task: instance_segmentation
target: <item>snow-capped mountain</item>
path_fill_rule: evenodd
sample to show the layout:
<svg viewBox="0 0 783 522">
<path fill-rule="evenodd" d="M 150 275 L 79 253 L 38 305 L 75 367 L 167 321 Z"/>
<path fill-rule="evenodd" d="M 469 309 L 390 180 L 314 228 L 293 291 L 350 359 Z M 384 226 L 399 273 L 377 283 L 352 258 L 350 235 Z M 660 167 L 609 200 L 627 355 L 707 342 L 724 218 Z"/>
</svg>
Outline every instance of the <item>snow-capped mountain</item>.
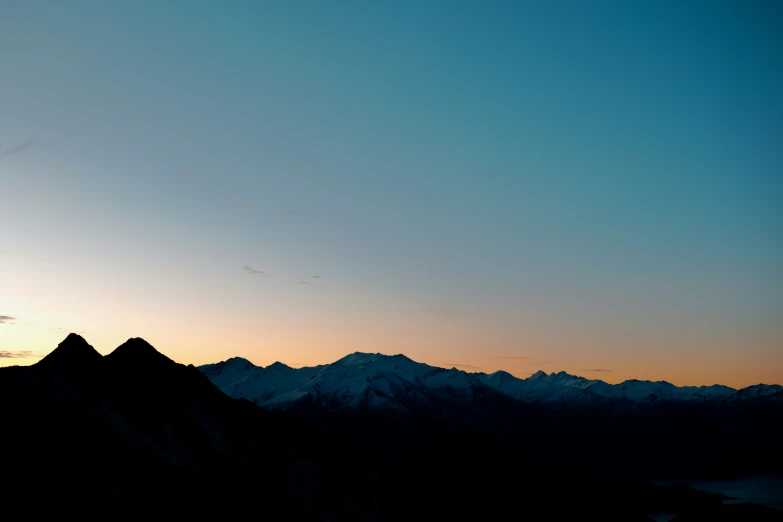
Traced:
<svg viewBox="0 0 783 522">
<path fill-rule="evenodd" d="M 306 399 L 342 407 L 383 407 L 404 410 L 411 401 L 431 400 L 433 394 L 470 400 L 474 387 L 485 387 L 482 383 L 466 372 L 455 369 L 449 370 L 415 362 L 403 355 L 389 356 L 378 354 L 356 352 L 331 364 L 295 369 L 278 362 L 264 368 L 255 366 L 245 359 L 235 358 L 219 363 L 200 367 L 201 371 L 226 393 L 234 398 L 244 398 L 266 407 L 283 407 Z"/>
<path fill-rule="evenodd" d="M 355 408 L 359 407 L 405 409 L 412 405 L 447 400 L 472 401 L 482 394 L 497 392 L 509 398 L 528 403 L 573 403 L 598 404 L 614 402 L 639 403 L 726 400 L 734 402 L 762 397 L 778 400 L 783 394 L 783 387 L 776 385 L 758 385 L 739 390 L 720 385 L 679 387 L 664 381 L 629 380 L 615 385 L 562 372 L 548 374 L 540 370 L 524 380 L 499 370 L 491 374 L 466 372 L 461 370 L 440 368 L 413 361 L 406 356 L 356 352 L 330 364 L 295 369 L 279 362 L 266 367 L 259 367 L 242 358 L 232 358 L 219 363 L 201 366 L 200 370 L 216 385 L 232 398 L 244 398 L 268 408 L 284 408 L 305 400 L 337 408 Z"/>
<path fill-rule="evenodd" d="M 490 387 L 515 399 L 525 402 L 582 402 L 586 401 L 594 402 L 605 399 L 578 386 L 578 380 L 583 378 L 568 375 L 564 372 L 548 375 L 541 370 L 526 379 L 520 379 L 504 371 L 498 371 L 491 374 L 474 374 L 476 379 Z"/>
<path fill-rule="evenodd" d="M 727 386 L 717 385 L 696 387 L 692 386 L 679 387 L 665 381 L 646 381 L 633 379 L 614 385 L 608 384 L 600 380 L 594 381 L 584 389 L 608 398 L 619 398 L 642 402 L 675 401 L 718 399 L 733 394 L 736 390 Z"/>
<path fill-rule="evenodd" d="M 761 384 L 757 384 L 742 389 L 728 396 L 727 399 L 732 401 L 753 400 L 759 400 L 783 403 L 783 386 L 775 384 L 771 385 Z"/>
</svg>

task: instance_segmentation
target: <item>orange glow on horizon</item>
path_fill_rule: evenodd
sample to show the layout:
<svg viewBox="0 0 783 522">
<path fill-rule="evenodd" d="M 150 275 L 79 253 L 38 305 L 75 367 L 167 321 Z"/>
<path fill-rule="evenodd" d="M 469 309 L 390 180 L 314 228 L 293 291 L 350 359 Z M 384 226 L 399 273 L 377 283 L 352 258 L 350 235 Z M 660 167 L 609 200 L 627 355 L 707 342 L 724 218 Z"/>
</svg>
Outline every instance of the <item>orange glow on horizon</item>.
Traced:
<svg viewBox="0 0 783 522">
<path fill-rule="evenodd" d="M 484 346 L 494 346 L 493 350 L 476 350 L 477 340 L 471 336 L 439 335 L 434 331 L 424 332 L 413 329 L 395 338 L 368 330 L 364 331 L 317 328 L 313 331 L 265 331 L 256 337 L 236 333 L 229 339 L 217 332 L 195 331 L 186 334 L 164 329 L 137 334 L 121 334 L 105 331 L 83 332 L 82 336 L 104 356 L 131 337 L 142 337 L 167 356 L 180 363 L 199 365 L 217 362 L 236 356 L 243 357 L 262 367 L 279 361 L 293 367 L 313 366 L 330 363 L 355 351 L 405 355 L 416 361 L 439 367 L 454 367 L 467 372 L 491 372 L 503 370 L 523 379 L 540 369 L 548 373 L 561 371 L 614 384 L 629 379 L 667 381 L 677 385 L 702 385 L 721 384 L 738 388 L 760 383 L 774 384 L 783 382 L 783 358 L 773 345 L 756 346 L 753 357 L 741 356 L 734 345 L 717 351 L 713 344 L 713 355 L 707 359 L 693 354 L 670 359 L 668 355 L 636 354 L 592 346 L 588 343 L 544 342 L 543 338 L 517 345 L 499 335 L 494 341 L 484 339 Z M 68 333 L 52 328 L 24 328 L 20 325 L 1 325 L 0 351 L 32 352 L 32 357 L 0 358 L 0 366 L 29 365 L 54 349 Z M 522 350 L 517 347 L 530 345 L 530 349 Z"/>
</svg>

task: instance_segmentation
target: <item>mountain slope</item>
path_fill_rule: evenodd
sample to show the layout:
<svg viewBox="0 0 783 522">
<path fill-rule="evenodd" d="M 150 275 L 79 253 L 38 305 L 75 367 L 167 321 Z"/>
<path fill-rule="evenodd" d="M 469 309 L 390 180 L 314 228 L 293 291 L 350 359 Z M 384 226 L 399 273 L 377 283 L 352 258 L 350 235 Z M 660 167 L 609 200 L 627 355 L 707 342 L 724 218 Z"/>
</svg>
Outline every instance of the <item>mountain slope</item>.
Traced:
<svg viewBox="0 0 783 522">
<path fill-rule="evenodd" d="M 265 407 L 283 408 L 300 401 L 307 400 L 339 407 L 372 407 L 405 410 L 414 402 L 430 401 L 437 394 L 442 400 L 471 399 L 476 391 L 487 387 L 467 373 L 455 369 L 447 370 L 415 362 L 402 355 L 389 356 L 357 352 L 328 365 L 295 369 L 278 362 L 265 368 L 255 366 L 243 359 L 232 359 L 219 363 L 200 367 L 201 371 L 231 397 L 245 398 Z"/>
<path fill-rule="evenodd" d="M 220 363 L 201 366 L 200 370 L 228 395 L 237 398 L 245 398 L 262 406 L 276 409 L 285 408 L 304 400 L 337 408 L 373 407 L 407 410 L 414 402 L 420 407 L 433 398 L 473 402 L 477 394 L 486 393 L 490 389 L 522 402 L 534 403 L 610 404 L 617 401 L 646 404 L 691 401 L 733 401 L 754 400 L 764 396 L 773 401 L 780 388 L 775 385 L 760 385 L 740 390 L 721 385 L 679 387 L 664 381 L 657 382 L 630 380 L 614 385 L 561 372 L 549 374 L 539 371 L 523 380 L 501 370 L 491 374 L 465 372 L 460 370 L 439 368 L 413 361 L 402 355 L 391 356 L 357 352 L 330 364 L 295 369 L 278 362 L 265 368 L 256 366 L 244 359 L 233 358 Z"/>
<path fill-rule="evenodd" d="M 531 509 L 547 509 L 556 519 L 572 518 L 583 512 L 601 512 L 606 520 L 647 520 L 638 507 L 621 501 L 611 485 L 601 482 L 557 478 L 567 476 L 556 467 L 543 467 L 536 475 L 506 477 L 507 466 L 537 463 L 537 458 L 496 442 L 494 436 L 484 431 L 455 429 L 454 424 L 429 423 L 430 436 L 404 448 L 366 436 L 361 440 L 347 439 L 267 411 L 243 399 L 235 400 L 224 394 L 198 369 L 173 362 L 141 339 L 131 339 L 103 358 L 80 337 L 71 335 L 46 359 L 33 366 L 0 368 L 0 392 L 3 396 L 0 464 L 3 470 L 3 508 L 18 513 L 104 519 L 107 515 L 240 518 L 250 510 L 272 520 L 474 520 L 482 516 L 499 517 L 512 511 L 520 498 Z M 378 396 L 393 402 L 420 392 L 415 389 L 392 390 L 383 386 L 405 386 L 395 375 L 427 384 L 424 391 L 435 388 L 460 395 L 467 392 L 464 372 L 428 368 L 401 357 L 388 359 L 362 355 L 345 358 L 329 372 L 307 370 L 318 377 L 320 389 L 353 397 L 355 386 L 365 386 L 367 381 L 345 379 L 347 374 L 369 375 Z M 255 371 L 242 359 L 224 363 L 217 374 L 237 376 L 248 371 L 287 385 L 292 369 L 279 364 Z"/>
<path fill-rule="evenodd" d="M 371 497 L 361 500 L 365 486 L 343 472 L 353 469 L 350 459 L 335 460 L 328 448 L 339 447 L 340 442 L 245 401 L 231 400 L 194 367 L 176 364 L 141 339 L 131 339 L 103 358 L 79 336 L 71 335 L 52 353 L 34 366 L 0 368 L 0 393 L 4 397 L 0 443 L 5 450 L 0 460 L 4 474 L 4 507 L 27 505 L 57 509 L 59 513 L 97 514 L 106 509 L 169 510 L 180 514 L 229 513 L 242 506 L 204 504 L 203 499 L 221 502 L 247 495 L 264 505 L 276 519 L 294 520 L 305 519 L 350 520 L 372 517 Z M 35 504 L 35 499 L 43 495 L 50 501 L 47 505 Z"/>
<path fill-rule="evenodd" d="M 777 434 L 783 427 L 783 395 L 775 385 L 761 385 L 739 390 L 722 387 L 678 387 L 669 383 L 632 380 L 615 385 L 565 374 L 539 372 L 524 380 L 503 372 L 488 374 L 438 368 L 415 362 L 403 356 L 357 353 L 327 365 L 310 368 L 292 369 L 278 363 L 264 369 L 244 361 L 229 361 L 200 368 L 230 396 L 242 397 L 301 421 L 360 441 L 370 439 L 394 448 L 418 446 L 423 439 L 437 445 L 438 434 L 453 428 L 491 432 L 503 440 L 495 443 L 522 448 L 534 448 L 549 460 L 545 467 L 556 466 L 596 477 L 652 477 L 705 476 L 720 478 L 727 475 L 778 472 L 783 468 L 783 454 L 778 449 Z"/>
<path fill-rule="evenodd" d="M 44 371 L 61 372 L 65 373 L 75 371 L 90 370 L 100 363 L 102 356 L 80 336 L 72 333 L 67 336 L 58 346 L 58 347 L 35 364 L 36 367 Z"/>
<path fill-rule="evenodd" d="M 0 368 L 3 428 L 1 432 L 4 508 L 27 514 L 104 518 L 109 514 L 235 518 L 246 515 L 249 509 L 273 520 L 474 520 L 483 518 L 528 519 L 527 513 L 545 513 L 552 520 L 591 518 L 614 521 L 649 520 L 643 512 L 670 504 L 673 494 L 683 510 L 715 509 L 716 498 L 646 485 L 626 466 L 683 460 L 704 454 L 696 463 L 726 462 L 735 454 L 744 459 L 755 453 L 769 461 L 771 444 L 777 444 L 779 404 L 764 401 L 748 416 L 743 408 L 726 407 L 743 415 L 726 420 L 706 403 L 684 402 L 681 409 L 625 411 L 619 423 L 612 403 L 580 404 L 573 408 L 550 402 L 521 402 L 479 381 L 476 374 L 421 365 L 401 355 L 353 354 L 332 365 L 298 370 L 279 364 L 260 369 L 239 358 L 201 370 L 173 362 L 141 339 L 131 339 L 103 358 L 79 336 L 70 336 L 49 356 L 34 366 Z M 259 387 L 264 380 L 286 390 L 271 399 L 294 393 L 306 393 L 307 399 L 289 402 L 285 416 L 223 394 L 207 375 L 228 385 Z M 694 427 L 704 423 L 716 440 L 701 439 Z M 305 386 L 300 378 L 303 374 L 318 382 Z M 685 436 L 685 444 L 671 441 Z"/>
</svg>

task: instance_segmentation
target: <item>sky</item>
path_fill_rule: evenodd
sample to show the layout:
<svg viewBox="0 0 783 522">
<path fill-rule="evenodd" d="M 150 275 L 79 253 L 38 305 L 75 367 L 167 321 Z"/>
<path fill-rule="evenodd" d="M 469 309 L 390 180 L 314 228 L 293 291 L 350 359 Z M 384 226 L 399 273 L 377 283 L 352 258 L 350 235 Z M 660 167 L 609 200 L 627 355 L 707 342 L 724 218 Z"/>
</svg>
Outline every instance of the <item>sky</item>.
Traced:
<svg viewBox="0 0 783 522">
<path fill-rule="evenodd" d="M 175 361 L 200 365 L 240 355 L 262 366 L 278 360 L 293 366 L 324 364 L 356 351 L 405 354 L 432 365 L 527 376 L 538 369 L 573 373 L 612 382 L 635 378 L 694 384 L 783 383 L 783 10 L 777 1 L 610 2 L 330 1 L 201 2 L 0 0 L 0 365 L 32 364 L 71 332 L 79 332 L 103 355 L 131 337 L 143 337 Z"/>
</svg>

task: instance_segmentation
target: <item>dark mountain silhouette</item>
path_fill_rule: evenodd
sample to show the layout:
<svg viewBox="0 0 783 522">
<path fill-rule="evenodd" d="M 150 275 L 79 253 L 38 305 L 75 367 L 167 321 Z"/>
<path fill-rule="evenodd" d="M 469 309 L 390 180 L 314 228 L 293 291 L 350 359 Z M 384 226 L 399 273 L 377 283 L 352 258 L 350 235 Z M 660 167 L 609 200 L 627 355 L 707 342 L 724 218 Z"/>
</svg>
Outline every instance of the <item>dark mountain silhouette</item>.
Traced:
<svg viewBox="0 0 783 522">
<path fill-rule="evenodd" d="M 177 364 L 159 352 L 151 345 L 141 338 L 131 338 L 106 356 L 106 361 L 119 366 L 124 366 L 127 368 L 146 368 L 150 370 L 156 370 L 162 367 L 171 368 Z"/>
<path fill-rule="evenodd" d="M 781 512 L 768 507 L 754 504 L 740 503 L 739 504 L 717 505 L 706 508 L 695 509 L 682 513 L 671 519 L 671 522 L 729 522 L 742 521 L 765 522 L 779 522 L 781 519 Z"/>
<path fill-rule="evenodd" d="M 83 338 L 77 334 L 71 333 L 59 344 L 57 348 L 35 364 L 36 367 L 47 370 L 67 372 L 72 371 L 82 371 L 93 368 L 100 363 L 102 356 Z"/>
<path fill-rule="evenodd" d="M 72 334 L 36 366 L 0 368 L 2 471 L 3 510 L 19 509 L 26 516 L 59 515 L 85 518 L 139 516 L 217 516 L 223 518 L 245 515 L 276 520 L 471 520 L 493 518 L 556 520 L 583 518 L 624 521 L 649 520 L 644 513 L 673 505 L 695 517 L 706 510 L 723 515 L 720 498 L 688 489 L 662 488 L 628 476 L 621 480 L 597 471 L 602 454 L 593 454 L 593 467 L 556 457 L 566 444 L 582 445 L 578 432 L 589 433 L 596 420 L 578 416 L 578 410 L 519 410 L 517 401 L 484 386 L 470 392 L 472 408 L 462 409 L 463 392 L 437 398 L 427 410 L 411 409 L 402 416 L 392 411 L 333 412 L 318 402 L 302 403 L 286 415 L 265 410 L 247 400 L 227 397 L 196 367 L 177 364 L 140 338 L 131 339 L 103 358 L 83 338 Z M 552 432 L 547 421 L 569 434 L 547 445 L 534 443 Z M 528 430 L 530 437 L 514 439 L 505 431 L 511 428 Z M 461 379 L 457 374 L 436 374 L 435 378 Z M 273 371 L 294 371 L 279 364 Z"/>
<path fill-rule="evenodd" d="M 615 385 L 566 374 L 538 372 L 523 380 L 501 371 L 489 375 L 435 367 L 401 356 L 356 352 L 328 365 L 293 369 L 278 363 L 262 368 L 238 358 L 200 367 L 201 371 L 228 395 L 245 398 L 265 407 L 285 412 L 289 417 L 357 439 L 357 444 L 371 436 L 390 447 L 416 445 L 428 430 L 421 425 L 436 420 L 461 429 L 490 431 L 508 445 L 523 448 L 534 447 L 547 454 L 547 459 L 566 468 L 590 469 L 591 476 L 676 478 L 685 477 L 716 478 L 740 474 L 780 473 L 783 468 L 783 451 L 779 450 L 778 434 L 783 430 L 783 392 L 779 385 L 757 385 L 738 390 L 722 386 L 678 387 L 669 383 L 631 380 Z"/>
<path fill-rule="evenodd" d="M 701 386 L 676 386 L 665 381 L 645 381 L 633 379 L 613 385 L 597 379 L 590 379 L 561 372 L 547 374 L 540 370 L 523 380 L 501 370 L 490 374 L 437 367 L 416 362 L 402 355 L 388 355 L 356 352 L 330 364 L 295 369 L 278 362 L 266 367 L 258 367 L 243 359 L 233 358 L 219 363 L 205 365 L 199 368 L 228 394 L 237 397 L 247 397 L 262 406 L 277 409 L 286 409 L 301 401 L 319 401 L 336 409 L 349 409 L 361 406 L 399 410 L 406 410 L 411 400 L 421 403 L 423 398 L 435 395 L 442 397 L 449 396 L 469 401 L 478 393 L 488 394 L 490 389 L 518 401 L 529 403 L 577 404 L 581 406 L 600 405 L 631 409 L 639 405 L 658 405 L 672 403 L 697 402 L 741 403 L 746 402 L 783 402 L 783 386 L 758 384 L 738 390 L 723 385 Z"/>
<path fill-rule="evenodd" d="M 179 513 L 233 512 L 232 504 L 219 505 L 230 499 L 234 502 L 246 495 L 263 502 L 277 519 L 308 519 L 326 515 L 328 519 L 341 519 L 353 509 L 347 503 L 353 494 L 346 486 L 344 497 L 327 495 L 320 469 L 330 458 L 317 444 L 305 445 L 302 437 L 313 432 L 246 402 L 229 399 L 194 367 L 176 364 L 141 339 L 132 339 L 103 358 L 81 338 L 72 334 L 51 354 L 34 366 L 0 369 L 0 391 L 3 397 L 2 463 L 4 497 L 39 509 L 50 508 L 59 512 L 99 514 L 105 508 L 174 510 Z M 329 479 L 341 484 L 340 473 L 329 473 Z M 44 496 L 50 502 L 43 506 L 33 500 Z"/>
</svg>

